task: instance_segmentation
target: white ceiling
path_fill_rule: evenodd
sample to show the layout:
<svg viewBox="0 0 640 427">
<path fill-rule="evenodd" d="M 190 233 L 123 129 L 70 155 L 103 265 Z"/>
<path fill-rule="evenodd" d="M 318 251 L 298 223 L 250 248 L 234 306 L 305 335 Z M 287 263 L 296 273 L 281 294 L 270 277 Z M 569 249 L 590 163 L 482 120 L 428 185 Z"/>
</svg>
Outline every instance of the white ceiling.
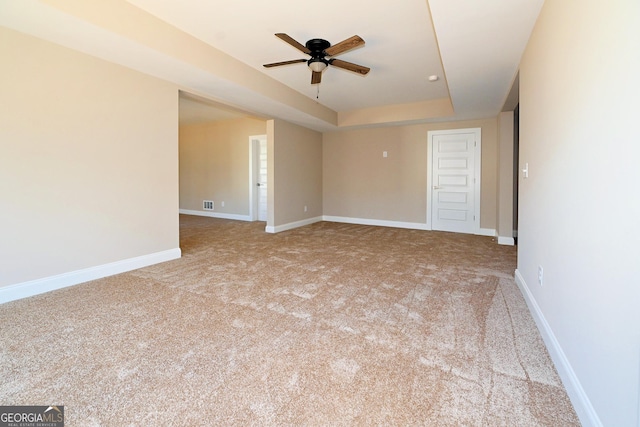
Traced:
<svg viewBox="0 0 640 427">
<path fill-rule="evenodd" d="M 544 0 L 405 0 L 392 3 L 380 0 L 326 0 L 319 2 L 296 0 L 272 0 L 265 2 L 254 0 L 128 0 L 135 6 L 240 61 L 267 77 L 278 81 L 306 97 L 338 113 L 375 107 L 408 104 L 450 97 L 455 115 L 448 117 L 423 117 L 420 121 L 451 120 L 492 117 L 502 109 L 516 76 L 519 61 Z M 263 117 L 280 117 L 321 130 L 336 129 L 335 123 L 327 123 L 278 100 L 177 61 L 126 37 L 67 13 L 50 0 L 0 0 L 0 25 L 30 34 L 172 81 L 205 97 Z M 334 44 L 356 34 L 365 40 L 366 46 L 339 54 L 340 59 L 370 67 L 372 72 L 364 76 L 334 67 L 324 70 L 321 85 L 310 85 L 311 72 L 304 63 L 265 69 L 262 64 L 308 57 L 273 35 L 283 31 L 304 45 L 309 38 L 323 38 Z M 197 105 L 215 112 L 218 106 L 190 98 L 185 104 L 192 115 L 198 116 Z M 427 77 L 434 74 L 441 78 L 431 83 Z M 123 0 L 108 0 L 115 4 Z"/>
<path fill-rule="evenodd" d="M 340 59 L 370 67 L 372 71 L 365 77 L 333 66 L 324 71 L 318 101 L 336 111 L 354 110 L 372 106 L 413 102 L 448 96 L 444 78 L 432 85 L 427 78 L 431 74 L 443 75 L 426 0 L 406 0 L 394 2 L 392 7 L 375 7 L 370 0 L 324 0 L 320 2 L 281 0 L 262 1 L 248 0 L 223 1 L 181 0 L 129 0 L 135 5 L 310 97 L 316 98 L 318 86 L 310 84 L 311 72 L 304 63 L 267 69 L 262 64 L 309 57 L 273 35 L 282 31 L 303 44 L 311 38 L 323 38 L 334 44 L 357 34 L 365 40 L 366 46 L 338 55 Z"/>
</svg>

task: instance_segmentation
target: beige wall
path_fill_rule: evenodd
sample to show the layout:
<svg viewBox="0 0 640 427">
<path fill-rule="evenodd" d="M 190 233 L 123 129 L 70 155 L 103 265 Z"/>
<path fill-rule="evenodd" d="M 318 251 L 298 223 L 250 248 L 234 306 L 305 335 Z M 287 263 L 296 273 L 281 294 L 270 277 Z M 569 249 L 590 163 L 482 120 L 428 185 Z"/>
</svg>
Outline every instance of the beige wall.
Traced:
<svg viewBox="0 0 640 427">
<path fill-rule="evenodd" d="M 497 119 L 483 120 L 377 128 L 325 133 L 323 139 L 323 191 L 324 215 L 353 218 L 426 224 L 427 194 L 427 131 L 480 127 L 482 133 L 481 228 L 496 229 L 497 155 Z M 388 157 L 383 159 L 383 151 L 387 151 Z"/>
<path fill-rule="evenodd" d="M 179 138 L 180 164 L 180 209 L 202 211 L 203 200 L 211 200 L 215 202 L 214 213 L 221 213 L 247 216 L 250 212 L 249 175 L 250 154 L 249 141 L 250 136 L 266 134 L 266 121 L 248 118 L 242 118 L 211 123 L 184 125 L 180 126 Z"/>
<path fill-rule="evenodd" d="M 178 248 L 178 182 L 177 145 L 178 89 L 171 84 L 4 28 L 0 28 L 0 176 L 0 287 Z"/>
<path fill-rule="evenodd" d="M 269 216 L 267 226 L 276 228 L 279 226 L 321 217 L 323 212 L 322 173 L 322 134 L 312 130 L 280 120 L 273 120 L 268 122 L 268 166 Z M 303 210 L 307 205 L 307 212 Z"/>
<path fill-rule="evenodd" d="M 638 132 L 640 85 L 640 2 L 633 0 L 546 0 L 523 57 L 520 72 L 520 165 L 529 164 L 529 178 L 519 180 L 518 273 L 547 327 L 552 343 L 551 351 L 565 376 L 566 384 L 585 425 L 640 426 L 640 250 L 640 199 L 638 195 L 640 146 Z M 543 285 L 538 284 L 538 265 L 544 268 Z"/>
</svg>

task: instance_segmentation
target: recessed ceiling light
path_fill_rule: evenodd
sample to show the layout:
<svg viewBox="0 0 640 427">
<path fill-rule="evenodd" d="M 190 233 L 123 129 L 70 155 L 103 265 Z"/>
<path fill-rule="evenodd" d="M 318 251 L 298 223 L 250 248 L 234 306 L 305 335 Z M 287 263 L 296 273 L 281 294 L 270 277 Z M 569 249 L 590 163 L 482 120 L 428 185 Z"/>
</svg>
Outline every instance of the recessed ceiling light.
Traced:
<svg viewBox="0 0 640 427">
<path fill-rule="evenodd" d="M 434 82 L 438 80 L 440 78 L 436 75 L 430 75 L 428 78 L 428 79 L 430 82 Z"/>
</svg>

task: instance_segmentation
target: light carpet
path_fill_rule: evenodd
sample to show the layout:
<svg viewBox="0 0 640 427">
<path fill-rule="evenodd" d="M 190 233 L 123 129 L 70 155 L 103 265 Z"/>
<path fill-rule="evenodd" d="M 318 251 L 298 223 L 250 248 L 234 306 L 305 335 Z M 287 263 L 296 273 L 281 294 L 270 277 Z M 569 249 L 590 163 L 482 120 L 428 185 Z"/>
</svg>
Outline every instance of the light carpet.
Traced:
<svg viewBox="0 0 640 427">
<path fill-rule="evenodd" d="M 580 425 L 514 279 L 516 248 L 499 245 L 490 237 L 323 222 L 277 234 L 266 234 L 262 224 L 181 215 L 181 259 L 41 295 L 0 305 L 0 405 L 65 405 L 66 426 L 334 425 L 437 426 L 572 426 Z"/>
</svg>

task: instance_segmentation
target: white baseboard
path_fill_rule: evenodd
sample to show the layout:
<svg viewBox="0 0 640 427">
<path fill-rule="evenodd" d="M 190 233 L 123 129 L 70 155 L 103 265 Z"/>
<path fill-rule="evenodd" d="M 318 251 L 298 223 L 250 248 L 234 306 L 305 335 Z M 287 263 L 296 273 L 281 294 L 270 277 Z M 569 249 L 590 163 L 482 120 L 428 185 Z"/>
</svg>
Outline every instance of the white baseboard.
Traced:
<svg viewBox="0 0 640 427">
<path fill-rule="evenodd" d="M 308 225 L 318 222 L 322 221 L 324 219 L 321 217 L 313 217 L 315 218 L 310 218 L 290 223 L 277 226 L 267 226 L 264 230 L 268 233 L 276 233 L 289 230 Z"/>
<path fill-rule="evenodd" d="M 515 246 L 515 239 L 512 237 L 498 236 L 498 244 L 503 245 Z"/>
<path fill-rule="evenodd" d="M 491 237 L 495 237 L 496 235 L 497 234 L 495 229 L 492 229 L 480 228 L 477 234 L 478 235 Z"/>
<path fill-rule="evenodd" d="M 533 296 L 520 272 L 516 268 L 515 273 L 515 280 L 526 302 L 540 332 L 547 348 L 569 397 L 580 420 L 581 424 L 585 427 L 602 427 L 602 424 L 597 414 L 583 388 L 570 363 L 562 349 L 545 317 Z"/>
<path fill-rule="evenodd" d="M 344 223 L 363 225 L 367 225 L 388 227 L 399 228 L 412 229 L 427 230 L 427 225 L 424 223 L 416 223 L 395 221 L 381 220 L 358 218 L 334 216 L 323 216 L 322 219 L 324 221 Z"/>
<path fill-rule="evenodd" d="M 430 230 L 426 223 L 420 223 L 372 219 L 335 216 L 325 215 L 321 217 L 313 218 L 310 222 L 302 221 L 275 227 L 266 226 L 266 231 L 270 233 L 275 233 L 287 230 L 315 222 L 322 221 L 344 223 L 362 225 L 366 225 L 419 230 Z M 494 237 L 496 236 L 496 229 L 487 229 L 481 228 L 476 234 L 478 235 Z M 512 246 L 514 244 L 512 238 Z"/>
<path fill-rule="evenodd" d="M 11 285 L 0 288 L 0 304 L 32 296 L 94 280 L 113 275 L 122 273 L 155 264 L 180 258 L 181 256 L 181 248 L 176 248 L 164 251 L 127 259 L 106 264 L 34 280 Z"/>
<path fill-rule="evenodd" d="M 251 217 L 248 215 L 233 214 L 214 212 L 203 211 L 193 210 L 179 209 L 179 213 L 182 214 L 210 217 L 224 219 L 244 221 L 251 221 Z"/>
</svg>

